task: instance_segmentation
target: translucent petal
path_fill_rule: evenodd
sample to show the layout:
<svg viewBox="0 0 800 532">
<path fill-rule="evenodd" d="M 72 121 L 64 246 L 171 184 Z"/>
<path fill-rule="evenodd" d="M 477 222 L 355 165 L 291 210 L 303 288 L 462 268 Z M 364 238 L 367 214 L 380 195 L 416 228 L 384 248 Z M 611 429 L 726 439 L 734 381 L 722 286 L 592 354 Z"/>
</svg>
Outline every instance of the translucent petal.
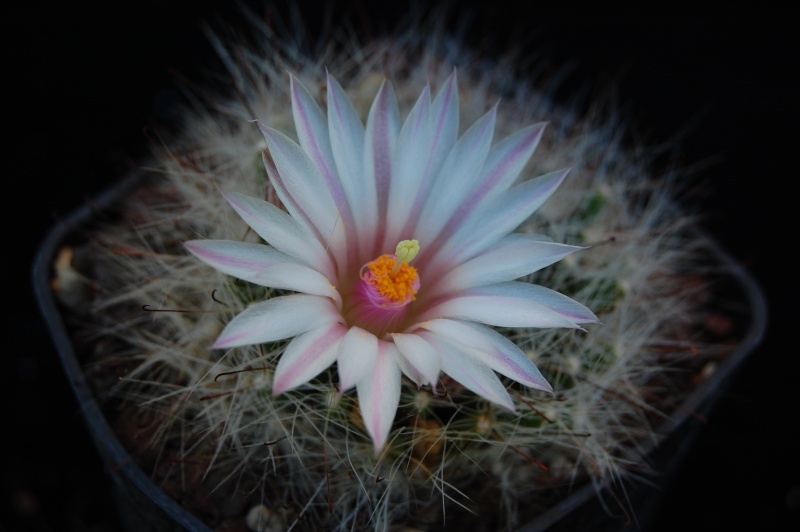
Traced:
<svg viewBox="0 0 800 532">
<path fill-rule="evenodd" d="M 473 289 L 469 291 L 474 294 L 523 299 L 538 302 L 576 324 L 587 323 L 599 323 L 597 316 L 588 308 L 563 294 L 542 286 L 523 282 L 506 282 Z"/>
<path fill-rule="evenodd" d="M 477 191 L 477 196 L 483 199 L 490 199 L 508 190 L 517 178 L 533 154 L 540 141 L 547 123 L 538 123 L 527 127 L 505 138 L 493 146 L 486 159 L 479 182 L 482 186 Z"/>
<path fill-rule="evenodd" d="M 346 248 L 345 241 L 345 228 L 327 185 L 313 162 L 299 145 L 281 133 L 273 129 L 259 125 L 268 145 L 269 151 L 282 184 L 296 206 L 313 224 L 319 234 L 325 241 L 330 243 L 330 249 L 335 253 L 338 264 L 344 264 Z"/>
<path fill-rule="evenodd" d="M 436 385 L 441 367 L 441 362 L 437 351 L 419 336 L 415 334 L 392 334 L 392 338 L 399 351 L 401 356 L 407 360 L 419 373 L 422 377 L 423 381 L 417 383 L 420 385 L 429 384 Z"/>
<path fill-rule="evenodd" d="M 319 271 L 328 278 L 332 278 L 333 272 L 333 266 L 327 253 L 317 238 L 291 216 L 273 204 L 261 199 L 234 192 L 223 192 L 223 195 L 242 218 L 257 234 L 277 249 L 292 256 Z"/>
<path fill-rule="evenodd" d="M 397 348 L 391 342 L 379 341 L 374 363 L 367 377 L 360 380 L 357 385 L 357 391 L 362 418 L 366 428 L 373 440 L 376 454 L 380 452 L 386 442 L 394 420 L 399 402 L 401 389 L 400 382 L 400 371 L 397 361 Z"/>
<path fill-rule="evenodd" d="M 473 323 L 454 320 L 439 319 L 426 322 L 422 327 L 456 345 L 465 352 L 480 362 L 485 364 L 495 371 L 527 386 L 546 391 L 552 392 L 552 388 L 528 356 L 513 342 L 503 335 L 487 327 Z"/>
<path fill-rule="evenodd" d="M 402 373 L 407 377 L 419 387 L 425 384 L 426 380 L 422 375 L 407 359 L 400 355 L 397 360 L 399 366 Z"/>
<path fill-rule="evenodd" d="M 344 392 L 357 384 L 362 380 L 368 377 L 374 366 L 378 349 L 378 341 L 375 335 L 353 325 L 347 332 L 340 345 L 340 350 L 338 356 L 338 370 L 340 381 L 340 391 Z"/>
<path fill-rule="evenodd" d="M 289 338 L 334 322 L 344 323 L 341 315 L 331 300 L 323 297 L 308 295 L 292 295 L 277 297 L 252 305 L 233 318 L 224 329 L 212 347 L 216 349 L 264 343 Z"/>
<path fill-rule="evenodd" d="M 505 327 L 525 327 L 548 328 L 553 327 L 580 328 L 577 323 L 596 322 L 596 317 L 585 307 L 556 292 L 550 291 L 564 299 L 556 298 L 547 293 L 536 289 L 542 287 L 520 282 L 508 282 L 467 290 L 459 293 L 451 299 L 443 301 L 422 313 L 419 320 L 446 318 L 474 321 L 490 325 Z"/>
<path fill-rule="evenodd" d="M 398 161 L 400 176 L 396 180 L 409 178 L 419 181 L 413 185 L 406 186 L 399 183 L 397 194 L 391 193 L 394 198 L 390 203 L 391 214 L 388 219 L 394 224 L 400 224 L 389 228 L 400 232 L 391 236 L 402 238 L 412 238 L 423 208 L 430 195 L 430 190 L 435 178 L 439 174 L 446 157 L 457 140 L 459 124 L 459 114 L 457 76 L 455 68 L 445 82 L 431 105 L 428 124 L 430 129 L 427 135 L 420 131 L 421 138 L 414 138 L 409 123 L 413 116 L 415 121 L 419 118 L 415 115 L 409 116 L 406 122 L 408 126 L 405 137 L 401 131 L 402 147 L 398 146 L 397 159 L 403 153 L 403 161 Z M 406 223 L 399 223 L 404 215 Z"/>
<path fill-rule="evenodd" d="M 414 200 L 421 191 L 429 187 L 431 168 L 436 147 L 432 139 L 433 133 L 431 118 L 430 87 L 426 86 L 413 107 L 400 132 L 392 168 L 393 176 L 390 186 L 387 214 L 387 232 L 384 242 L 384 247 L 408 237 L 406 223 L 410 216 L 417 216 L 422 204 L 421 199 L 415 213 Z"/>
<path fill-rule="evenodd" d="M 364 208 L 369 208 L 371 217 L 374 208 L 374 224 L 368 219 L 365 223 L 372 223 L 369 227 L 374 228 L 374 235 L 367 235 L 367 242 L 363 242 L 363 251 L 372 256 L 384 252 L 380 248 L 383 243 L 383 234 L 385 230 L 385 214 L 387 210 L 390 184 L 392 177 L 392 162 L 400 129 L 399 109 L 394 91 L 390 83 L 383 81 L 369 112 L 365 134 L 364 169 L 366 182 L 374 183 L 375 195 L 372 201 L 368 201 Z"/>
<path fill-rule="evenodd" d="M 437 171 L 443 163 L 450 149 L 456 143 L 459 127 L 459 105 L 457 75 L 457 71 L 455 67 L 452 72 L 445 81 L 441 89 L 433 101 L 431 114 L 434 128 L 434 158 L 431 170 Z"/>
<path fill-rule="evenodd" d="M 513 233 L 506 236 L 480 254 L 449 272 L 443 278 L 434 288 L 436 294 L 450 292 L 517 279 L 546 267 L 579 250 L 586 248 L 553 242 L 536 235 Z M 434 296 L 432 291 L 428 296 Z"/>
<path fill-rule="evenodd" d="M 451 149 L 441 169 L 434 182 L 420 216 L 414 236 L 424 244 L 431 244 L 456 211 L 475 188 L 492 142 L 497 109 L 494 107 L 470 127 Z"/>
<path fill-rule="evenodd" d="M 458 346 L 433 333 L 421 333 L 422 337 L 437 349 L 441 358 L 443 371 L 452 378 L 468 389 L 484 398 L 509 410 L 515 412 L 513 403 L 505 387 L 491 368 L 467 354 Z"/>
<path fill-rule="evenodd" d="M 346 332 L 346 328 L 338 323 L 332 323 L 302 334 L 294 338 L 281 356 L 276 367 L 273 382 L 273 394 L 277 395 L 310 381 L 320 373 L 334 363 L 338 354 L 340 343 Z"/>
<path fill-rule="evenodd" d="M 269 246 L 258 244 L 219 240 L 196 240 L 183 243 L 185 247 L 196 256 L 219 271 L 237 278 L 263 286 L 292 290 L 315 295 L 330 297 L 341 307 L 341 298 L 336 290 L 322 274 L 287 255 Z"/>
<path fill-rule="evenodd" d="M 370 220 L 374 221 L 377 212 L 369 207 L 368 199 L 374 199 L 374 183 L 366 183 L 364 171 L 364 148 L 365 130 L 356 110 L 340 85 L 329 73 L 327 79 L 327 115 L 329 136 L 333 155 L 343 188 L 349 204 L 355 225 L 354 229 L 360 241 Z"/>
<path fill-rule="evenodd" d="M 317 168 L 321 181 L 332 200 L 338 213 L 339 217 L 347 232 L 352 233 L 351 239 L 356 239 L 354 231 L 355 226 L 348 201 L 338 172 L 329 136 L 328 123 L 326 116 L 303 85 L 293 76 L 291 76 L 291 89 L 293 115 L 300 145 Z M 354 249 L 348 260 L 354 261 L 356 254 Z"/>
<path fill-rule="evenodd" d="M 568 170 L 554 172 L 517 184 L 504 193 L 486 202 L 459 227 L 452 238 L 438 249 L 437 262 L 444 262 L 452 265 L 464 262 L 487 248 L 512 231 L 533 214 L 555 191 L 565 178 Z"/>
</svg>

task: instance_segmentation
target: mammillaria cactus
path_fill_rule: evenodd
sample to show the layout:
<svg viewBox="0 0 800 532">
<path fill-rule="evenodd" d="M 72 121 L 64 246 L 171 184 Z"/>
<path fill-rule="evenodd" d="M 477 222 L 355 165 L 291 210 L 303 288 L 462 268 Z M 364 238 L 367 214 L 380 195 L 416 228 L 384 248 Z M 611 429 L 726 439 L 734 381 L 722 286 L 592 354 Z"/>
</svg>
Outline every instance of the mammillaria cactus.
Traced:
<svg viewBox="0 0 800 532">
<path fill-rule="evenodd" d="M 263 47 L 215 41 L 236 90 L 185 109 L 183 131 L 155 146 L 133 191 L 113 205 L 114 219 L 92 230 L 90 243 L 75 250 L 75 265 L 90 282 L 90 293 L 68 300 L 90 316 L 80 327 L 90 336 L 90 377 L 130 452 L 161 486 L 213 528 L 244 522 L 254 529 L 385 529 L 395 526 L 426 528 L 480 519 L 486 528 L 514 528 L 550 509 L 568 487 L 589 483 L 607 487 L 622 478 L 648 474 L 645 456 L 661 440 L 660 425 L 680 416 L 690 385 L 730 350 L 708 326 L 720 315 L 711 295 L 714 248 L 675 203 L 683 188 L 679 171 L 654 172 L 646 151 L 624 145 L 625 124 L 618 116 L 562 108 L 502 59 L 479 62 L 471 49 L 424 26 L 380 40 L 349 43 L 306 56 L 261 26 Z"/>
</svg>

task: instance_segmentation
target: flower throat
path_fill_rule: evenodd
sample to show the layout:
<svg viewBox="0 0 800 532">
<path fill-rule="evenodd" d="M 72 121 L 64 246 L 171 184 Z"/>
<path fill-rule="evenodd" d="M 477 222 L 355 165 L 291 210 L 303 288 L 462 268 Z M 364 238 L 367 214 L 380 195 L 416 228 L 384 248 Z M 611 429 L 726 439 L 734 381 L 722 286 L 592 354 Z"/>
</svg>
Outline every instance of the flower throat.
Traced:
<svg viewBox="0 0 800 532">
<path fill-rule="evenodd" d="M 394 254 L 384 254 L 362 266 L 358 281 L 354 287 L 350 304 L 345 312 L 349 325 L 360 327 L 380 337 L 389 332 L 394 332 L 395 327 L 399 326 L 406 314 L 408 304 L 414 301 L 420 286 L 419 276 L 416 269 L 409 264 L 417 255 L 420 248 L 417 240 L 404 240 L 399 243 Z"/>
</svg>

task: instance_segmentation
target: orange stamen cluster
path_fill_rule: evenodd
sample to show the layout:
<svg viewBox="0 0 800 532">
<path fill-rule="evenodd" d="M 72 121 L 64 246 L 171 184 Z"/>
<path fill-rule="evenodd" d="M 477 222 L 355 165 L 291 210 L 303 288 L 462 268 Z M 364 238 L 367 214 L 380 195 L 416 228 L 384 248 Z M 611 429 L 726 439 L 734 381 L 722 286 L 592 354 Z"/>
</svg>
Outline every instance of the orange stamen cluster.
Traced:
<svg viewBox="0 0 800 532">
<path fill-rule="evenodd" d="M 362 279 L 370 285 L 381 297 L 383 301 L 381 306 L 392 306 L 403 305 L 414 300 L 419 286 L 419 279 L 416 269 L 405 262 L 401 262 L 398 269 L 397 265 L 399 261 L 392 255 L 385 254 L 366 264 L 362 274 Z"/>
</svg>

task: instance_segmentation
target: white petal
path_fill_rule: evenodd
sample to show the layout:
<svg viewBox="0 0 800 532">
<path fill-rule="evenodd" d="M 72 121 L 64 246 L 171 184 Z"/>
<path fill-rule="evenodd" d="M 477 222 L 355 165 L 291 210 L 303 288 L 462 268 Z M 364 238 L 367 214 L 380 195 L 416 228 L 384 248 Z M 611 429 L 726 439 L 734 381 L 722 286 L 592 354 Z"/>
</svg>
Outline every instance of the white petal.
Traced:
<svg viewBox="0 0 800 532">
<path fill-rule="evenodd" d="M 301 206 L 292 196 L 286 186 L 286 185 L 267 149 L 262 151 L 262 157 L 270 183 L 276 192 L 281 203 L 293 220 L 307 232 L 313 235 L 316 240 L 326 245 L 326 240 L 320 234 L 313 222 L 303 210 Z"/>
<path fill-rule="evenodd" d="M 599 323 L 597 316 L 588 308 L 563 294 L 545 287 L 526 282 L 506 282 L 470 290 L 473 294 L 524 299 L 537 302 L 543 305 L 567 319 L 576 324 L 587 323 Z"/>
<path fill-rule="evenodd" d="M 328 280 L 320 273 L 300 263 L 295 259 L 269 246 L 241 242 L 217 240 L 197 240 L 183 243 L 185 247 L 196 256 L 214 268 L 228 275 L 263 286 L 297 291 L 309 294 L 331 297 L 340 308 L 341 299 L 338 293 Z"/>
<path fill-rule="evenodd" d="M 354 234 L 351 238 L 355 239 L 355 226 L 348 201 L 339 176 L 330 141 L 326 117 L 307 90 L 295 77 L 291 75 L 291 86 L 292 106 L 295 125 L 300 144 L 305 152 L 317 168 L 321 181 L 331 198 L 343 225 L 346 231 Z M 355 252 L 352 253 L 351 260 L 355 258 Z"/>
<path fill-rule="evenodd" d="M 408 231 L 413 230 L 413 225 L 407 228 L 406 224 L 410 216 L 416 218 L 421 210 L 426 193 L 430 186 L 433 159 L 437 147 L 432 138 L 430 88 L 426 85 L 407 118 L 400 132 L 392 168 L 393 176 L 390 186 L 387 214 L 387 233 L 384 240 L 384 246 L 405 239 L 410 239 Z"/>
<path fill-rule="evenodd" d="M 371 256 L 382 253 L 383 235 L 386 227 L 385 216 L 387 209 L 390 183 L 392 179 L 392 162 L 400 128 L 399 121 L 399 111 L 394 91 L 390 83 L 384 81 L 372 105 L 368 117 L 365 135 L 364 169 L 366 181 L 374 183 L 375 195 L 371 203 L 376 202 L 363 208 L 374 209 L 374 224 L 369 226 L 375 229 L 375 235 L 367 238 L 363 250 Z M 367 223 L 371 223 L 371 219 L 367 219 Z"/>
<path fill-rule="evenodd" d="M 396 414 L 401 391 L 400 380 L 400 371 L 397 361 L 397 348 L 390 342 L 380 341 L 375 354 L 375 362 L 368 376 L 360 380 L 357 385 L 357 391 L 362 418 L 366 428 L 373 440 L 376 454 L 380 452 L 385 444 Z"/>
<path fill-rule="evenodd" d="M 431 244 L 456 211 L 475 189 L 492 142 L 497 108 L 494 107 L 471 126 L 450 151 L 431 189 L 426 203 L 420 216 L 414 236 L 424 244 Z"/>
<path fill-rule="evenodd" d="M 443 371 L 452 378 L 468 389 L 484 398 L 509 410 L 515 412 L 513 403 L 505 387 L 494 372 L 486 365 L 478 361 L 473 357 L 465 353 L 457 346 L 432 333 L 422 333 L 423 338 L 436 348 L 441 358 Z"/>
<path fill-rule="evenodd" d="M 374 184 L 366 185 L 363 167 L 365 130 L 356 110 L 340 85 L 331 75 L 327 74 L 327 114 L 329 137 L 333 155 L 340 179 L 352 213 L 356 234 L 360 234 L 370 218 L 365 212 L 368 198 L 372 200 L 374 196 L 367 195 L 367 191 L 374 191 Z M 372 218 L 374 222 L 374 212 Z"/>
<path fill-rule="evenodd" d="M 452 238 L 437 250 L 437 263 L 445 262 L 451 265 L 462 263 L 481 252 L 512 231 L 533 214 L 555 191 L 565 178 L 568 170 L 561 170 L 526 181 L 516 185 L 504 193 L 485 203 L 458 228 Z"/>
<path fill-rule="evenodd" d="M 474 321 L 494 326 L 509 327 L 526 327 L 549 328 L 553 327 L 580 328 L 577 324 L 584 321 L 577 321 L 570 315 L 565 315 L 557 309 L 550 308 L 540 297 L 538 292 L 526 289 L 532 285 L 525 283 L 508 282 L 464 291 L 452 298 L 434 306 L 420 316 L 420 320 L 439 318 L 447 318 Z"/>
<path fill-rule="evenodd" d="M 537 147 L 547 123 L 538 123 L 527 127 L 505 138 L 493 146 L 486 159 L 479 181 L 486 190 L 484 194 L 480 194 L 481 198 L 490 199 L 509 189 L 517 178 Z"/>
<path fill-rule="evenodd" d="M 513 233 L 502 238 L 499 242 L 488 248 L 484 252 L 452 270 L 435 286 L 436 294 L 450 292 L 517 279 L 546 267 L 579 250 L 587 248 L 552 242 L 537 235 Z M 434 296 L 432 291 L 428 296 Z"/>
<path fill-rule="evenodd" d="M 340 213 L 335 204 L 330 189 L 313 162 L 300 146 L 283 134 L 259 123 L 260 128 L 266 140 L 281 183 L 290 197 L 285 201 L 293 202 L 302 214 L 310 220 L 323 240 L 330 243 L 330 250 L 335 253 L 339 264 L 344 263 L 346 250 L 345 241 L 345 229 Z M 282 191 L 276 187 L 280 197 Z"/>
<path fill-rule="evenodd" d="M 431 384 L 435 387 L 441 367 L 441 362 L 437 351 L 429 344 L 419 336 L 415 334 L 392 334 L 392 338 L 400 353 L 401 357 L 406 359 L 416 370 L 423 378 L 423 382 L 417 382 L 418 385 Z"/>
<path fill-rule="evenodd" d="M 495 371 L 527 386 L 546 391 L 552 392 L 552 388 L 528 356 L 513 342 L 503 335 L 487 327 L 473 323 L 453 320 L 440 319 L 427 322 L 421 326 L 451 343 L 456 344 L 466 353 Z"/>
<path fill-rule="evenodd" d="M 475 185 L 460 203 L 456 212 L 447 220 L 446 224 L 434 241 L 430 245 L 435 248 L 445 245 L 460 226 L 487 203 L 507 190 L 517 178 L 538 144 L 544 130 L 545 124 L 541 123 L 524 129 L 504 139 L 492 148 L 487 157 L 480 175 Z"/>
<path fill-rule="evenodd" d="M 399 141 L 396 157 L 399 175 L 395 177 L 392 186 L 398 185 L 391 195 L 388 229 L 393 233 L 386 238 L 397 238 L 404 239 L 415 238 L 414 233 L 435 178 L 440 174 L 442 165 L 458 137 L 459 117 L 457 74 L 455 67 L 430 106 L 427 130 L 423 127 L 419 130 L 419 137 L 415 136 L 416 128 L 411 126 L 421 119 L 420 126 L 425 125 L 425 117 L 412 113 L 407 120 Z M 415 107 L 415 111 L 424 114 L 424 109 Z M 427 104 L 427 100 L 423 100 L 421 95 L 420 103 Z M 406 185 L 406 179 L 414 180 Z"/>
<path fill-rule="evenodd" d="M 334 203 L 343 217 L 348 210 L 348 206 L 337 171 L 329 137 L 326 117 L 304 86 L 292 75 L 291 80 L 292 109 L 298 138 L 304 151 L 315 164 L 326 188 L 329 192 Z"/>
<path fill-rule="evenodd" d="M 397 361 L 401 371 L 406 376 L 419 387 L 423 386 L 426 382 L 426 380 L 422 374 L 405 358 L 402 356 L 398 356 Z"/>
<path fill-rule="evenodd" d="M 339 345 L 346 332 L 346 328 L 338 323 L 333 323 L 299 335 L 292 340 L 282 355 L 276 367 L 273 382 L 273 394 L 277 395 L 294 388 L 309 381 L 335 362 L 339 349 Z"/>
<path fill-rule="evenodd" d="M 433 102 L 431 111 L 432 123 L 434 130 L 434 157 L 431 169 L 437 173 L 451 148 L 456 143 L 459 127 L 459 100 L 458 95 L 457 72 L 455 68 L 448 77 Z"/>
<path fill-rule="evenodd" d="M 234 192 L 222 193 L 239 215 L 257 234 L 276 248 L 292 256 L 323 273 L 327 278 L 332 278 L 333 266 L 328 255 L 318 239 L 302 225 L 288 214 L 276 206 L 264 200 Z"/>
<path fill-rule="evenodd" d="M 289 338 L 308 331 L 335 322 L 344 323 L 341 315 L 330 299 L 311 295 L 291 295 L 272 298 L 266 301 L 252 305 L 234 317 L 222 332 L 212 347 L 216 349 L 264 343 Z"/>
<path fill-rule="evenodd" d="M 374 366 L 378 349 L 378 340 L 376 336 L 358 327 L 351 327 L 341 342 L 337 362 L 340 381 L 340 392 L 344 392 L 364 379 L 368 377 Z"/>
</svg>

